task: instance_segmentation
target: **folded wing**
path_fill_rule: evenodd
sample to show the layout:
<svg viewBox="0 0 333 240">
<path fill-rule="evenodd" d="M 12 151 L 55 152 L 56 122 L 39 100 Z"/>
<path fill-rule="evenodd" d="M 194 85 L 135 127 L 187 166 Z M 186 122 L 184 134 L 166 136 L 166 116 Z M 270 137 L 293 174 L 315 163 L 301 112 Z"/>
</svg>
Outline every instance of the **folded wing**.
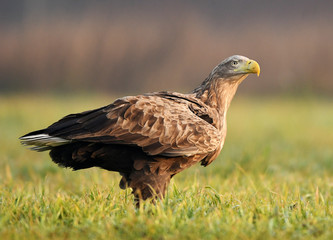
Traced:
<svg viewBox="0 0 333 240">
<path fill-rule="evenodd" d="M 98 109 L 77 114 L 72 114 L 67 116 L 43 130 L 34 133 L 45 142 L 45 136 L 58 140 L 58 144 L 66 144 L 66 141 L 71 142 L 75 141 L 98 142 L 108 144 L 122 144 L 141 147 L 148 155 L 181 156 L 189 156 L 197 154 L 204 154 L 214 151 L 220 144 L 220 132 L 211 124 L 211 120 L 217 117 L 214 111 L 207 108 L 195 99 L 191 99 L 186 95 L 167 93 L 157 93 L 153 94 L 120 98 L 110 105 Z M 24 140 L 31 140 L 34 135 L 30 133 L 20 139 L 28 145 L 38 145 L 35 140 L 33 143 Z M 49 148 L 45 147 L 41 150 L 46 150 Z"/>
</svg>

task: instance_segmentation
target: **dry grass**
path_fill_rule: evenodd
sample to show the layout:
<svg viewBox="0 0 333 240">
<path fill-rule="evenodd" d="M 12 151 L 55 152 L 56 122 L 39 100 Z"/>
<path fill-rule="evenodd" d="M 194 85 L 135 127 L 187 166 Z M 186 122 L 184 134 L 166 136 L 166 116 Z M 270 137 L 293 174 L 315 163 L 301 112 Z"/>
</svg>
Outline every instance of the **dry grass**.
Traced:
<svg viewBox="0 0 333 240">
<path fill-rule="evenodd" d="M 251 23 L 251 28 L 246 24 L 238 24 L 232 27 L 227 23 L 222 23 L 216 27 L 196 13 L 189 13 L 185 16 L 175 17 L 171 20 L 161 17 L 138 16 L 134 14 L 130 17 L 126 15 L 111 19 L 95 14 L 91 14 L 84 18 L 76 19 L 65 17 L 49 18 L 39 22 L 31 21 L 17 27 L 2 27 L 0 31 L 0 90 L 26 89 L 55 91 L 56 90 L 77 90 L 79 85 L 81 89 L 107 90 L 112 92 L 136 90 L 142 91 L 168 89 L 182 89 L 189 90 L 204 79 L 215 65 L 225 57 L 235 54 L 242 54 L 258 60 L 262 67 L 262 81 L 254 81 L 246 87 L 248 91 L 271 92 L 289 89 L 295 92 L 306 91 L 317 91 L 332 93 L 333 87 L 329 69 L 333 61 L 333 49 L 330 41 L 333 37 L 330 21 L 322 20 L 298 22 L 291 22 L 286 26 L 258 20 Z"/>
</svg>

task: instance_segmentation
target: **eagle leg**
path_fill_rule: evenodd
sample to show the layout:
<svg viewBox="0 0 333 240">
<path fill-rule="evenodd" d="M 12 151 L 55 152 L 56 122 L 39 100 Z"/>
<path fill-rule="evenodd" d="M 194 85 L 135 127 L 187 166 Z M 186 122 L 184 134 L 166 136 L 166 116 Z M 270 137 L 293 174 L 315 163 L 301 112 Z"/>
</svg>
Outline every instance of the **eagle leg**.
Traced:
<svg viewBox="0 0 333 240">
<path fill-rule="evenodd" d="M 165 192 L 170 182 L 171 177 L 169 172 L 164 172 L 159 174 L 155 172 L 155 173 L 150 172 L 144 169 L 134 171 L 129 175 L 129 179 L 127 181 L 128 186 L 132 188 L 135 199 L 138 207 L 141 200 L 145 200 L 151 198 L 154 200 L 157 199 L 163 199 L 165 195 Z"/>
</svg>

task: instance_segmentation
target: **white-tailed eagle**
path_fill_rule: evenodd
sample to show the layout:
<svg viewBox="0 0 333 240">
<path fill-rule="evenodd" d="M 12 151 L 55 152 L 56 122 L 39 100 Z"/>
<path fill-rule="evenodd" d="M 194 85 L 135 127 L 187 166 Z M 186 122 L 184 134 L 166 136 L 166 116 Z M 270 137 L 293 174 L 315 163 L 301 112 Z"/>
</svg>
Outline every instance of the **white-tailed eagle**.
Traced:
<svg viewBox="0 0 333 240">
<path fill-rule="evenodd" d="M 66 116 L 47 128 L 29 133 L 19 138 L 24 145 L 32 145 L 31 149 L 38 151 L 50 150 L 50 155 L 53 161 L 59 165 L 76 170 L 93 167 L 99 167 L 111 171 L 119 172 L 122 176 L 120 183 L 121 188 L 131 187 L 136 199 L 147 199 L 156 194 L 159 197 L 163 197 L 170 180 L 174 175 L 199 162 L 204 166 L 208 165 L 219 155 L 224 143 L 227 129 L 226 120 L 227 111 L 239 84 L 251 73 L 256 73 L 259 77 L 260 69 L 258 63 L 243 56 L 235 55 L 226 59 L 216 66 L 200 86 L 188 94 L 184 94 L 173 92 L 155 92 L 141 95 L 119 98 L 109 105 L 96 109 Z"/>
</svg>

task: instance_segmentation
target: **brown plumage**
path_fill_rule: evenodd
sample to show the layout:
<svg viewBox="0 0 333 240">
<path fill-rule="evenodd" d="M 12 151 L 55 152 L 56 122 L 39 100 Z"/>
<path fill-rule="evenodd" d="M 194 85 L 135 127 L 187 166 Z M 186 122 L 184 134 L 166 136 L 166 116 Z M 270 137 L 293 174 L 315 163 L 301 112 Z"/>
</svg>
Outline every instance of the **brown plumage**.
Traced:
<svg viewBox="0 0 333 240">
<path fill-rule="evenodd" d="M 75 170 L 93 167 L 100 167 L 107 170 L 119 172 L 122 176 L 120 183 L 121 188 L 131 187 L 137 199 L 147 199 L 155 194 L 159 197 L 163 197 L 170 180 L 174 175 L 199 162 L 204 166 L 210 164 L 219 154 L 223 146 L 226 135 L 226 116 L 227 110 L 239 84 L 251 73 L 260 73 L 259 65 L 254 61 L 242 56 L 236 55 L 226 59 L 217 66 L 213 70 L 203 83 L 190 94 L 184 94 L 172 92 L 156 92 L 142 95 L 125 97 L 118 99 L 110 105 L 97 109 L 67 116 L 45 129 L 29 133 L 20 138 L 23 144 L 32 146 L 33 150 L 41 151 L 50 150 L 51 159 L 60 166 L 69 167 Z"/>
</svg>

